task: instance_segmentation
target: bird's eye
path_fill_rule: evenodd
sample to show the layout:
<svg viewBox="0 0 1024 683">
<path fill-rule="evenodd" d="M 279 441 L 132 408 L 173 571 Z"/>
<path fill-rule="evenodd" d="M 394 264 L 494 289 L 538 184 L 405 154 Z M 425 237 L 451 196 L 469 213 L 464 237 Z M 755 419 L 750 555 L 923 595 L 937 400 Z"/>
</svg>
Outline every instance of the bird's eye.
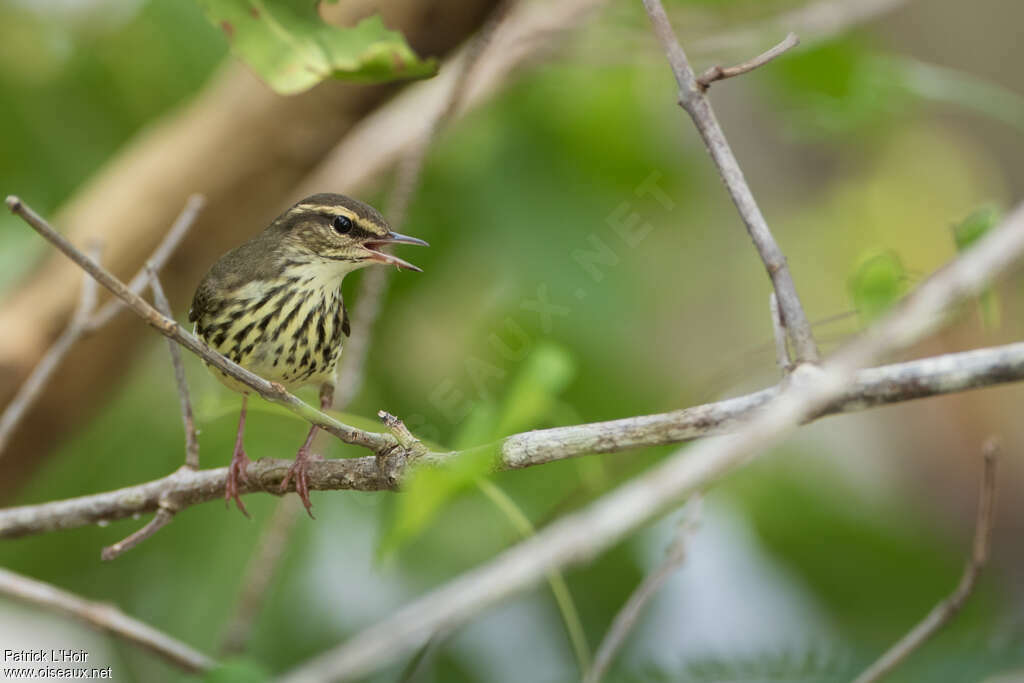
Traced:
<svg viewBox="0 0 1024 683">
<path fill-rule="evenodd" d="M 332 223 L 333 230 L 339 234 L 347 234 L 353 229 L 353 223 L 349 217 L 342 215 L 334 216 Z"/>
</svg>

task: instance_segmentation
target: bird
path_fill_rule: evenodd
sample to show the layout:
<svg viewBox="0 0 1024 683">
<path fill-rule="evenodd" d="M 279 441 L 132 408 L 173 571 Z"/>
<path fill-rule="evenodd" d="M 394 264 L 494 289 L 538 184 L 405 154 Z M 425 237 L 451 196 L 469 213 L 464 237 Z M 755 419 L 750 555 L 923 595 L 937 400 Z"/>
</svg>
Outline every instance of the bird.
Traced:
<svg viewBox="0 0 1024 683">
<path fill-rule="evenodd" d="M 394 232 L 380 212 L 370 205 L 338 193 L 318 193 L 301 200 L 280 214 L 259 234 L 220 257 L 201 280 L 195 292 L 188 316 L 196 335 L 212 349 L 259 376 L 293 390 L 312 384 L 320 384 L 321 409 L 329 406 L 337 363 L 351 327 L 340 287 L 346 274 L 366 266 L 380 263 L 418 272 L 422 269 L 382 249 L 393 244 L 429 245 L 426 241 Z M 226 505 L 233 499 L 242 513 L 249 516 L 239 494 L 239 481 L 248 481 L 246 470 L 251 462 L 243 447 L 248 395 L 252 389 L 208 364 L 208 369 L 225 385 L 243 395 L 237 434 L 225 488 Z M 313 517 L 306 472 L 311 461 L 310 446 L 319 427 L 313 425 L 281 485 L 283 492 L 294 477 L 295 488 L 308 514 Z"/>
</svg>

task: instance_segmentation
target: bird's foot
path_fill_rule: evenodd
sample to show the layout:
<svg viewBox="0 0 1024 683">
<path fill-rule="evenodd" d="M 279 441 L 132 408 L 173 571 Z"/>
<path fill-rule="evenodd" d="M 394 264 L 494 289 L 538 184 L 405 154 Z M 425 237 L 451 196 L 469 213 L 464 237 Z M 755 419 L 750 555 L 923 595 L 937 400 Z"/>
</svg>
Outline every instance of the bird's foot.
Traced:
<svg viewBox="0 0 1024 683">
<path fill-rule="evenodd" d="M 295 481 L 295 491 L 300 498 L 310 518 L 315 519 L 312 510 L 312 506 L 309 495 L 308 480 L 308 469 L 310 464 L 316 460 L 322 460 L 322 456 L 311 454 L 307 444 L 298 451 L 295 461 L 285 475 L 280 488 L 282 493 L 286 492 L 293 477 Z"/>
<path fill-rule="evenodd" d="M 225 502 L 226 507 L 233 498 L 238 508 L 246 517 L 250 516 L 240 498 L 239 485 L 240 481 L 248 484 L 249 480 L 247 474 L 247 469 L 251 462 L 243 449 L 239 447 L 235 450 L 229 466 L 225 489 Z"/>
</svg>

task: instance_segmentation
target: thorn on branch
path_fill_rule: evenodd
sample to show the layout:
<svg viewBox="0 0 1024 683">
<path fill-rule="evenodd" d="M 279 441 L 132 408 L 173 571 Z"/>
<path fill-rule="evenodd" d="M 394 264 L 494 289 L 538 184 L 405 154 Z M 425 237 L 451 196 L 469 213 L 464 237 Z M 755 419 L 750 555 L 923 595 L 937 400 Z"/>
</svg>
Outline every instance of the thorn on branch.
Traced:
<svg viewBox="0 0 1024 683">
<path fill-rule="evenodd" d="M 749 72 L 768 63 L 798 45 L 800 40 L 795 33 L 790 32 L 785 39 L 775 46 L 754 58 L 731 67 L 713 66 L 704 71 L 696 80 L 700 92 L 706 92 L 713 82 L 738 76 Z"/>
</svg>

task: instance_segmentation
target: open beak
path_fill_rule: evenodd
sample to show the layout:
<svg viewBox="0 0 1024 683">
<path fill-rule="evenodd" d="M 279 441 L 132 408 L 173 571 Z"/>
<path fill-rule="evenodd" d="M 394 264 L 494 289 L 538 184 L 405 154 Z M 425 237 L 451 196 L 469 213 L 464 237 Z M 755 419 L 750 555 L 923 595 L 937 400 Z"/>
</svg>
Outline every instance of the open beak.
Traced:
<svg viewBox="0 0 1024 683">
<path fill-rule="evenodd" d="M 380 251 L 380 249 L 392 244 L 411 244 L 423 246 L 430 246 L 427 242 L 423 240 L 391 231 L 381 237 L 366 241 L 362 246 L 370 253 L 369 260 L 386 264 L 394 265 L 400 268 L 421 272 L 420 268 L 388 252 Z"/>
</svg>

